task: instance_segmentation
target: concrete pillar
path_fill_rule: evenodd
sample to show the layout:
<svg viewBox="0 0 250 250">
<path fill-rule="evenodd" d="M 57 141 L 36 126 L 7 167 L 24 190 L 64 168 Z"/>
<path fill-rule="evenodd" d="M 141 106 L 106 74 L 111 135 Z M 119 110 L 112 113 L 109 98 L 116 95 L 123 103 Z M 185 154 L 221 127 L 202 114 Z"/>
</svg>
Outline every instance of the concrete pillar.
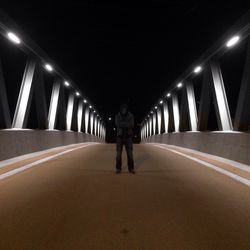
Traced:
<svg viewBox="0 0 250 250">
<path fill-rule="evenodd" d="M 78 132 L 82 132 L 82 127 L 83 111 L 83 103 L 80 99 L 78 104 L 77 119 L 77 124 Z"/>
<path fill-rule="evenodd" d="M 31 97 L 32 85 L 36 62 L 34 58 L 29 58 L 26 64 L 21 86 L 15 111 L 14 117 L 13 119 L 12 128 L 25 128 L 27 124 L 27 120 L 30 107 Z"/>
<path fill-rule="evenodd" d="M 149 136 L 152 136 L 152 127 L 153 119 L 152 114 L 149 118 Z"/>
<path fill-rule="evenodd" d="M 217 109 L 216 107 L 217 116 L 219 116 L 220 123 L 219 126 L 221 130 L 225 131 L 229 131 L 233 130 L 232 122 L 230 113 L 229 109 L 223 80 L 219 63 L 217 62 L 211 61 L 213 62 L 210 62 L 211 71 L 213 79 L 214 88 L 215 92 L 216 104 Z"/>
<path fill-rule="evenodd" d="M 176 93 L 172 93 L 172 102 L 173 110 L 174 126 L 175 132 L 179 132 L 180 117 L 179 112 L 179 108 L 178 99 Z"/>
<path fill-rule="evenodd" d="M 87 106 L 85 110 L 85 133 L 87 134 L 88 133 L 89 123 L 89 116 L 90 110 L 88 106 Z"/>
<path fill-rule="evenodd" d="M 198 123 L 197 113 L 195 97 L 194 93 L 193 84 L 191 81 L 187 81 L 185 85 L 186 93 L 187 93 L 188 109 L 190 125 L 191 131 L 197 131 L 197 127 Z"/>
<path fill-rule="evenodd" d="M 94 118 L 94 133 L 96 137 L 97 135 L 97 116 L 95 113 Z"/>
<path fill-rule="evenodd" d="M 167 102 L 164 102 L 163 105 L 163 109 L 164 125 L 164 133 L 168 133 L 169 121 L 169 113 L 168 106 Z"/>
<path fill-rule="evenodd" d="M 158 134 L 161 134 L 161 128 L 162 120 L 161 122 L 162 118 L 162 108 L 160 105 L 157 110 L 157 114 L 158 128 Z"/>
<path fill-rule="evenodd" d="M 48 129 L 52 130 L 55 129 L 56 116 L 57 116 L 58 105 L 60 90 L 60 82 L 58 78 L 54 83 L 53 86 L 51 97 L 49 109 L 48 120 Z"/>
<path fill-rule="evenodd" d="M 72 121 L 73 114 L 74 104 L 74 93 L 72 90 L 69 95 L 67 108 L 66 119 L 66 129 L 69 131 L 71 131 Z"/>
<path fill-rule="evenodd" d="M 93 134 L 93 130 L 94 126 L 93 128 L 94 123 L 93 125 L 94 119 L 94 115 L 92 111 L 90 109 L 90 134 L 94 135 Z"/>
<path fill-rule="evenodd" d="M 154 110 L 153 115 L 153 135 L 157 134 L 156 133 L 156 113 Z"/>
</svg>

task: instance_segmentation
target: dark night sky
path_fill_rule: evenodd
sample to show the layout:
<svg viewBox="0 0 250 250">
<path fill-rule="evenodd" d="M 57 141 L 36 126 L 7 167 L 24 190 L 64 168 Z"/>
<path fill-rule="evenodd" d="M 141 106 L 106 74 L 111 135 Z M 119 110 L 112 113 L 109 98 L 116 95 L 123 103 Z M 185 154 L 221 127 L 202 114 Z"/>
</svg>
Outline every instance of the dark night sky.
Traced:
<svg viewBox="0 0 250 250">
<path fill-rule="evenodd" d="M 168 1 L 154 0 L 143 5 L 131 4 L 124 5 L 118 2 L 99 1 L 69 1 L 56 5 L 44 2 L 38 5 L 36 1 L 32 4 L 19 3 L 0 7 L 74 80 L 82 91 L 94 104 L 105 119 L 116 114 L 122 102 L 128 102 L 138 124 L 140 123 L 149 110 L 177 77 L 234 23 L 242 15 L 247 12 L 249 6 L 248 1 L 237 1 L 218 4 L 219 1 Z"/>
</svg>

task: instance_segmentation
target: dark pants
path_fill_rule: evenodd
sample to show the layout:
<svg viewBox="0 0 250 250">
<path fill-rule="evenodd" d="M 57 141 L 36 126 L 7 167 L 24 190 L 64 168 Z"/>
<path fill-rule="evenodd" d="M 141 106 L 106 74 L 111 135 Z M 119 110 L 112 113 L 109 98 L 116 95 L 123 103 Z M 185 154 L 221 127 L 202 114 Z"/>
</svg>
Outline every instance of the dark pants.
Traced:
<svg viewBox="0 0 250 250">
<path fill-rule="evenodd" d="M 116 161 L 116 169 L 118 169 L 120 170 L 122 166 L 122 155 L 123 145 L 125 145 L 126 152 L 127 154 L 127 158 L 128 168 L 129 170 L 133 170 L 134 168 L 133 151 L 133 147 L 132 138 L 128 137 L 117 137 L 116 152 L 117 150 Z"/>
</svg>

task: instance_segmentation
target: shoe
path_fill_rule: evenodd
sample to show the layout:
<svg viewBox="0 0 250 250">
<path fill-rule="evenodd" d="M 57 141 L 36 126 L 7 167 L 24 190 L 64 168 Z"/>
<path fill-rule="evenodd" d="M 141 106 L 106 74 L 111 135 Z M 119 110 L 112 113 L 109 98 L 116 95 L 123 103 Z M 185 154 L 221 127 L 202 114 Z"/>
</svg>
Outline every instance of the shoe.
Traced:
<svg viewBox="0 0 250 250">
<path fill-rule="evenodd" d="M 135 174 L 135 171 L 132 169 L 128 171 L 132 174 Z"/>
<path fill-rule="evenodd" d="M 116 174 L 120 174 L 121 173 L 121 169 L 116 169 Z"/>
</svg>

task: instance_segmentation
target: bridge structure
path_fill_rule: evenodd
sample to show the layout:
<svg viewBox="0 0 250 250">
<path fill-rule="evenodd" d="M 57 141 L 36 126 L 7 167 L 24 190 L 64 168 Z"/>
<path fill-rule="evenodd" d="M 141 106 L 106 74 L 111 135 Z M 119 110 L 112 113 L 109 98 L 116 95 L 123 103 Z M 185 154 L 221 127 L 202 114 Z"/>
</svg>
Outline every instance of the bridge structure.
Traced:
<svg viewBox="0 0 250 250">
<path fill-rule="evenodd" d="M 249 38 L 250 24 L 250 12 L 244 16 L 188 69 L 176 81 L 157 101 L 141 123 L 141 143 L 134 145 L 135 174 L 128 173 L 125 154 L 122 158 L 123 165 L 121 173 L 115 174 L 115 145 L 106 143 L 106 128 L 104 120 L 94 105 L 79 89 L 70 77 L 56 65 L 46 53 L 35 43 L 8 17 L 4 13 L 0 13 L 0 212 L 0 249 L 86 249 L 115 250 L 140 249 L 144 250 L 187 249 L 193 250 L 230 249 L 250 250 L 250 136 L 249 132 L 250 114 L 250 42 Z"/>
<path fill-rule="evenodd" d="M 249 38 L 250 26 L 249 22 L 250 17 L 248 12 L 229 30 L 182 74 L 176 80 L 164 94 L 160 97 L 142 122 L 141 133 L 142 142 L 154 142 L 170 144 L 197 150 L 238 161 L 243 163 L 250 164 L 250 136 L 249 132 L 250 124 L 250 70 L 250 42 Z"/>
<path fill-rule="evenodd" d="M 0 156 L 0 160 L 53 147 L 88 141 L 94 141 L 103 142 L 105 139 L 105 123 L 97 109 L 84 94 L 80 91 L 78 87 L 68 75 L 58 67 L 46 53 L 30 38 L 7 16 L 3 13 L 0 13 L 0 24 L 1 44 L 2 55 L 0 67 L 0 139 L 1 143 Z M 6 74 L 8 79 L 5 79 Z"/>
</svg>

